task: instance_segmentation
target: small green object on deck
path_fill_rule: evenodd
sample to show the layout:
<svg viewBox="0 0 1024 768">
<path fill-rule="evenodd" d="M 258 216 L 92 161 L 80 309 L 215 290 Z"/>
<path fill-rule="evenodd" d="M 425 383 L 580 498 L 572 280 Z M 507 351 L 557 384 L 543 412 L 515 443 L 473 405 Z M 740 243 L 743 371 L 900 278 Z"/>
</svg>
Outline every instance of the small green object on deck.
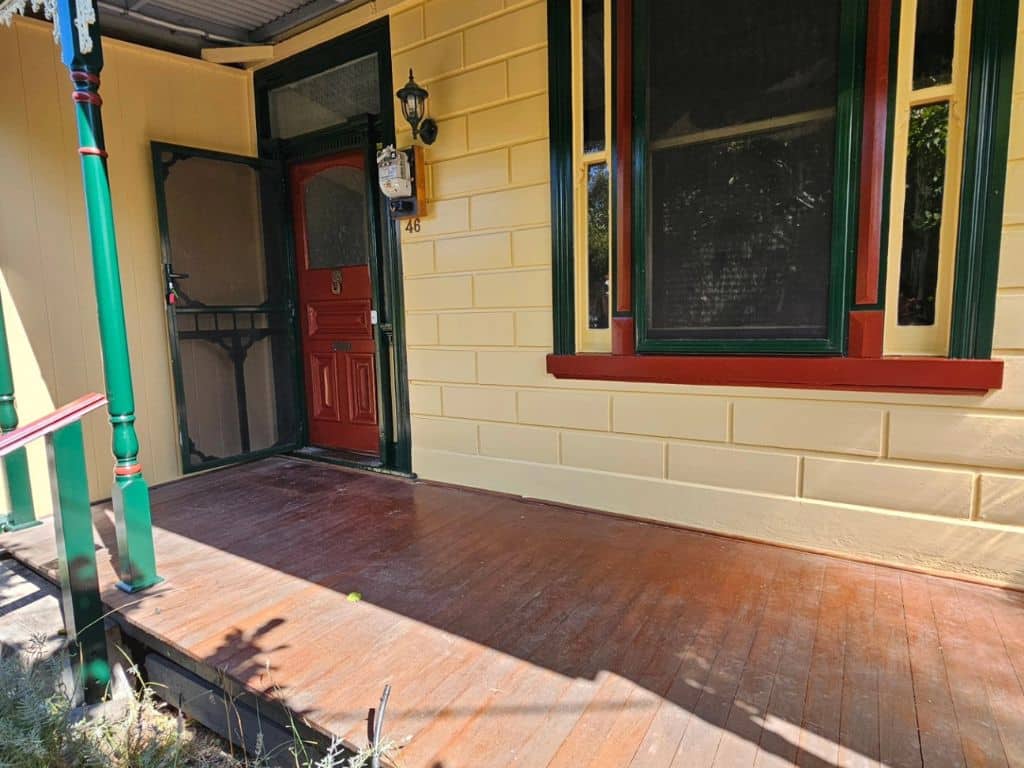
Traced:
<svg viewBox="0 0 1024 768">
<path fill-rule="evenodd" d="M 347 600 L 350 602 L 358 602 L 362 600 L 362 594 L 359 592 L 350 592 L 347 596 Z"/>
</svg>

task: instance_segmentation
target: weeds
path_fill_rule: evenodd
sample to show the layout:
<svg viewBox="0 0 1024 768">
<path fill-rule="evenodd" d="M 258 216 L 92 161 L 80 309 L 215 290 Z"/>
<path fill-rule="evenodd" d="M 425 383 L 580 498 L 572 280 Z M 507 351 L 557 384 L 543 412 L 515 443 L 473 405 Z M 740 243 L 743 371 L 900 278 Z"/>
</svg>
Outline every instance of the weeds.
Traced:
<svg viewBox="0 0 1024 768">
<path fill-rule="evenodd" d="M 340 741 L 334 740 L 322 758 L 310 757 L 293 721 L 294 743 L 276 754 L 264 752 L 262 733 L 256 735 L 254 755 L 246 755 L 232 747 L 230 755 L 219 741 L 189 726 L 180 712 L 173 712 L 157 698 L 150 686 L 143 684 L 104 714 L 84 719 L 74 708 L 75 692 L 65 683 L 66 653 L 46 657 L 38 652 L 23 656 L 0 657 L 0 768 L 267 768 L 284 765 L 296 768 L 361 768 L 397 757 L 398 744 L 384 740 L 353 755 Z M 138 671 L 132 666 L 132 674 L 138 679 Z M 235 706 L 229 699 L 225 706 Z"/>
<path fill-rule="evenodd" d="M 116 717 L 112 715 L 84 718 L 77 716 L 73 704 L 73 693 L 64 681 L 66 655 L 58 654 L 48 658 L 33 654 L 28 658 L 13 656 L 0 659 L 0 768 L 238 768 L 213 740 L 198 735 L 165 711 L 148 687 L 141 687 L 136 696 L 126 698 Z"/>
</svg>

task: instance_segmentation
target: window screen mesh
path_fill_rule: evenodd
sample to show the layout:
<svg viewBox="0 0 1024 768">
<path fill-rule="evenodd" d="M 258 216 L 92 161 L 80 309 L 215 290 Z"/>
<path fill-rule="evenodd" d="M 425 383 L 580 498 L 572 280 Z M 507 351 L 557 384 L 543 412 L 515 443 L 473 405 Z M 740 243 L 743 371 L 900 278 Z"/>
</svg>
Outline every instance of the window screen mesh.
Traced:
<svg viewBox="0 0 1024 768">
<path fill-rule="evenodd" d="M 835 159 L 835 116 L 840 0 L 775 0 L 753 3 L 743 0 L 722 0 L 713 4 L 691 1 L 650 4 L 649 201 L 648 335 L 652 338 L 701 339 L 742 338 L 827 338 Z"/>
<path fill-rule="evenodd" d="M 159 154 L 163 170 L 156 178 L 165 217 L 165 260 L 179 276 L 175 281 L 177 300 L 171 309 L 179 415 L 183 422 L 180 437 L 184 470 L 195 470 L 294 441 L 297 434 L 294 340 L 288 307 L 285 302 L 287 254 L 276 237 L 268 232 L 263 202 L 273 211 L 279 183 L 276 171 L 261 172 L 249 162 L 195 155 L 182 150 Z"/>
<path fill-rule="evenodd" d="M 380 108 L 378 65 L 377 54 L 372 54 L 272 90 L 268 93 L 272 135 L 276 138 L 289 138 L 343 123 L 354 117 L 365 114 L 379 114 Z"/>
</svg>

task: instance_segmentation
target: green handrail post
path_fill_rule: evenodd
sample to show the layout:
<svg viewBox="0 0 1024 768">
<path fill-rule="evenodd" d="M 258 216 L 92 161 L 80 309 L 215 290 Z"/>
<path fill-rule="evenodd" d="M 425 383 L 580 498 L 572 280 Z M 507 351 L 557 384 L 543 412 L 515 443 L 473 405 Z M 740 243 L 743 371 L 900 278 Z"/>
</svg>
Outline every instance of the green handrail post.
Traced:
<svg viewBox="0 0 1024 768">
<path fill-rule="evenodd" d="M 0 520 L 0 530 L 12 531 L 32 527 L 40 524 L 35 516 L 27 454 L 23 448 L 4 457 L 4 467 L 7 481 L 10 511 L 6 519 Z M 18 418 L 15 405 L 14 386 L 2 301 L 0 301 L 0 429 L 4 434 L 14 430 L 18 425 Z"/>
<path fill-rule="evenodd" d="M 110 681 L 110 670 L 107 654 L 102 602 L 100 598 L 90 499 L 81 422 L 75 421 L 46 437 L 54 505 L 54 524 L 57 541 L 63 610 L 68 637 L 75 639 L 71 652 L 71 661 L 77 671 L 86 705 L 100 702 Z"/>
<path fill-rule="evenodd" d="M 129 593 L 142 590 L 162 581 L 156 570 L 149 492 L 139 461 L 139 441 L 134 427 L 135 410 L 122 290 L 120 278 L 101 112 L 102 100 L 99 95 L 100 77 L 103 61 L 99 26 L 77 18 L 81 0 L 57 0 L 57 20 L 63 62 L 69 69 L 74 88 L 72 96 L 75 106 L 87 216 L 91 245 L 109 418 L 112 428 L 112 446 L 115 462 L 112 498 L 116 522 L 120 587 Z M 91 3 L 93 18 L 99 14 L 95 2 Z M 80 36 L 80 26 L 88 32 Z"/>
</svg>

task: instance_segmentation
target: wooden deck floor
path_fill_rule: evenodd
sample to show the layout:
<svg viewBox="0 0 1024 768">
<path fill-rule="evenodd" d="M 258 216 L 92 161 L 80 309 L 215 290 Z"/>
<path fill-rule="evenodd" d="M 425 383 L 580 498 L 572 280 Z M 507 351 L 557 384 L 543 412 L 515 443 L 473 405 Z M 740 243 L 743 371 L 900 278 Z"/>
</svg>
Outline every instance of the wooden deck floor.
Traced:
<svg viewBox="0 0 1024 768">
<path fill-rule="evenodd" d="M 1020 594 L 534 503 L 278 458 L 182 481 L 154 490 L 159 567 L 168 582 L 139 600 L 114 590 L 109 551 L 100 552 L 105 599 L 137 626 L 260 691 L 277 687 L 289 705 L 320 727 L 363 744 L 364 720 L 386 681 L 393 686 L 386 731 L 394 738 L 411 737 L 402 761 L 408 768 L 606 766 L 1024 766 L 1024 597 Z M 38 565 L 54 558 L 52 530 L 46 526 L 1 538 L 0 544 Z M 114 549 L 109 509 L 96 518 L 100 540 Z M 353 590 L 363 593 L 362 603 L 345 599 Z"/>
</svg>

